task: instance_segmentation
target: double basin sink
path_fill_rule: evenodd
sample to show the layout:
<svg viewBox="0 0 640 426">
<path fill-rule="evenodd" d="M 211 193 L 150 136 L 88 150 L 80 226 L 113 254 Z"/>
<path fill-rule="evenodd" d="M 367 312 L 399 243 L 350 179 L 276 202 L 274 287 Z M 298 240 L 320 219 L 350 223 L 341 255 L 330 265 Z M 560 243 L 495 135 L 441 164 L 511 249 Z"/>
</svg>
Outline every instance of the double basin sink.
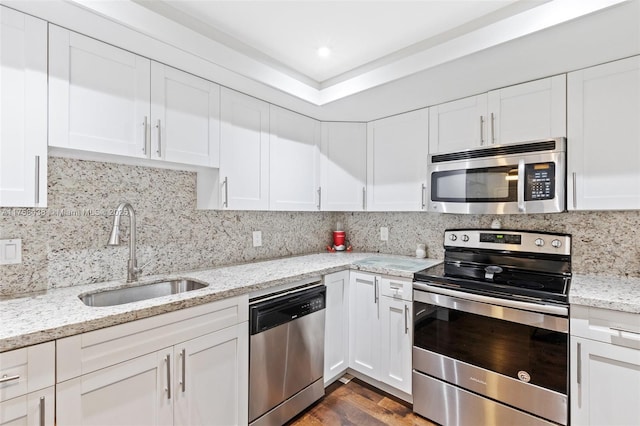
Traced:
<svg viewBox="0 0 640 426">
<path fill-rule="evenodd" d="M 155 282 L 129 287 L 119 288 L 111 290 L 98 291 L 78 296 L 85 305 L 93 307 L 106 307 L 141 301 L 164 296 L 187 292 L 205 288 L 208 284 L 187 279 L 177 279 L 173 280 Z"/>
</svg>

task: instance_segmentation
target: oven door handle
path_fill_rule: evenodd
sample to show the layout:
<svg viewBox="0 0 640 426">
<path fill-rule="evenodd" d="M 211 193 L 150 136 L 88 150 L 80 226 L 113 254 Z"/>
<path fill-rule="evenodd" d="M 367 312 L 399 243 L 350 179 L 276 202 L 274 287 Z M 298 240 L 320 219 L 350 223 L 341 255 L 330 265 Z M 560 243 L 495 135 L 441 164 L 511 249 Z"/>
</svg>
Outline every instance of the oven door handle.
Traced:
<svg viewBox="0 0 640 426">
<path fill-rule="evenodd" d="M 485 316 L 559 332 L 568 333 L 568 309 L 563 307 L 545 305 L 516 301 L 445 289 L 414 282 L 414 301 Z"/>
<path fill-rule="evenodd" d="M 520 159 L 518 163 L 518 169 L 517 192 L 517 203 L 518 211 L 522 213 L 526 212 L 525 211 L 525 166 L 524 159 Z"/>
</svg>

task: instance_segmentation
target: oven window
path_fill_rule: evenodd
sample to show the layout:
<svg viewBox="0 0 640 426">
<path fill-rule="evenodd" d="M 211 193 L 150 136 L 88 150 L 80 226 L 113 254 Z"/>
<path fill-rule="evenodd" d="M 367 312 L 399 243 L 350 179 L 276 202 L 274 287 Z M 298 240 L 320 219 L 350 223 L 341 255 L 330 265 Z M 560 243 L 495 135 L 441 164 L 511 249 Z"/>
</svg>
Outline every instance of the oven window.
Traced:
<svg viewBox="0 0 640 426">
<path fill-rule="evenodd" d="M 414 326 L 414 346 L 517 379 L 519 371 L 526 371 L 530 376 L 530 383 L 565 394 L 567 394 L 567 334 L 455 310 L 418 302 L 413 302 L 416 314 Z"/>
<path fill-rule="evenodd" d="M 461 170 L 434 172 L 431 177 L 432 201 L 453 202 L 512 202 L 517 201 L 517 165 L 507 166 Z"/>
</svg>

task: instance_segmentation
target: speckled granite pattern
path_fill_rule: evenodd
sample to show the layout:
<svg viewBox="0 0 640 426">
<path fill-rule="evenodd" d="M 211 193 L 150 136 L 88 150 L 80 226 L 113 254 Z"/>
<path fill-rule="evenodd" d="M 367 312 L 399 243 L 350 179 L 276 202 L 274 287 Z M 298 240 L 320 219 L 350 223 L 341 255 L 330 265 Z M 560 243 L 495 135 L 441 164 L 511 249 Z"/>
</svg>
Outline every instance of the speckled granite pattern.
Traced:
<svg viewBox="0 0 640 426">
<path fill-rule="evenodd" d="M 444 251 L 442 247 L 444 230 L 448 228 L 463 228 L 476 227 L 489 228 L 493 219 L 500 219 L 503 229 L 539 230 L 572 234 L 572 267 L 575 274 L 600 275 L 640 278 L 640 223 L 640 211 L 605 211 L 603 212 L 570 212 L 554 214 L 506 215 L 465 215 L 414 213 L 348 213 L 340 214 L 339 218 L 344 224 L 348 239 L 353 246 L 362 251 L 411 255 L 415 253 L 416 243 L 425 243 L 427 247 L 427 257 L 443 259 Z M 385 242 L 379 240 L 380 226 L 389 227 L 389 240 Z"/>
<path fill-rule="evenodd" d="M 398 270 L 379 264 L 372 268 L 354 265 L 357 261 L 377 255 L 361 253 L 323 253 L 233 266 L 145 278 L 141 283 L 180 277 L 195 279 L 210 284 L 207 288 L 191 292 L 110 307 L 86 307 L 77 296 L 90 292 L 126 286 L 122 281 L 117 281 L 51 289 L 41 294 L 35 294 L 0 301 L 0 352 L 18 348 L 151 316 L 251 292 L 255 290 L 272 287 L 351 268 L 371 272 L 397 276 L 412 277 L 414 273 L 406 269 Z M 426 259 L 424 264 L 433 264 L 432 260 Z"/>
<path fill-rule="evenodd" d="M 591 276 L 578 274 L 573 276 L 572 281 L 569 300 L 571 304 L 581 305 L 640 314 L 640 278 L 626 278 L 607 276 Z"/>
<path fill-rule="evenodd" d="M 54 288 L 114 280 L 126 276 L 128 246 L 106 247 L 113 218 L 113 211 L 121 201 L 130 201 L 136 212 L 138 244 L 137 254 L 139 266 L 149 262 L 142 275 L 164 274 L 176 271 L 209 268 L 251 261 L 318 252 L 330 243 L 331 231 L 335 226 L 335 214 L 308 212 L 249 212 L 196 210 L 196 174 L 189 172 L 51 157 L 48 170 L 48 187 L 49 207 L 45 209 L 0 209 L 0 238 L 21 238 L 23 246 L 23 264 L 0 266 L 0 297 Z M 263 247 L 253 248 L 251 236 L 254 230 L 262 230 Z M 128 232 L 128 221 L 123 219 L 122 232 Z"/>
</svg>

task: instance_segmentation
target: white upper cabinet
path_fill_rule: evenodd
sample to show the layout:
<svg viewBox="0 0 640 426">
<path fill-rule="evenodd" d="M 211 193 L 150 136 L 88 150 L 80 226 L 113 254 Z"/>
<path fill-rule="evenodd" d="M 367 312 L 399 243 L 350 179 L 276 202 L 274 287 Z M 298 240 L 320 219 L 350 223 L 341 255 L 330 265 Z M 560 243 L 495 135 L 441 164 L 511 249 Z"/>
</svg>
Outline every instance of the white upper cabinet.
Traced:
<svg viewBox="0 0 640 426">
<path fill-rule="evenodd" d="M 364 211 L 366 207 L 366 123 L 326 122 L 322 122 L 321 165 L 322 211 Z"/>
<path fill-rule="evenodd" d="M 150 122 L 150 61 L 137 55 L 52 25 L 49 31 L 49 145 L 59 147 L 146 158 L 148 153 L 147 138 Z"/>
<path fill-rule="evenodd" d="M 429 115 L 428 109 L 422 109 L 371 122 L 367 126 L 367 211 L 419 211 L 425 209 L 426 186 L 429 127 L 428 123 Z"/>
<path fill-rule="evenodd" d="M 220 115 L 220 89 L 219 85 L 160 63 L 151 62 L 151 157 L 168 161 L 210 167 L 219 167 Z"/>
<path fill-rule="evenodd" d="M 47 27 L 46 22 L 7 8 L 0 6 L 0 207 L 45 207 L 47 203 Z"/>
<path fill-rule="evenodd" d="M 316 211 L 321 209 L 320 170 L 320 125 L 318 121 L 282 108 L 270 105 L 270 132 L 269 155 L 270 184 L 269 199 L 270 210 Z"/>
<path fill-rule="evenodd" d="M 556 137 L 566 136 L 566 75 L 556 76 L 491 91 L 486 93 L 430 107 L 430 135 L 429 142 L 430 154 L 456 151 L 495 144 L 504 144 Z"/>
<path fill-rule="evenodd" d="M 566 136 L 566 75 L 560 75 L 552 77 L 495 90 L 488 93 L 488 130 L 490 143 L 497 144 L 513 143 L 546 138 Z"/>
<path fill-rule="evenodd" d="M 488 144 L 487 137 L 486 111 L 487 105 L 487 93 L 434 106 L 429 109 L 429 152 L 433 153 L 457 151 Z"/>
<path fill-rule="evenodd" d="M 221 204 L 222 209 L 245 210 L 268 210 L 269 206 L 269 104 L 257 99 L 223 87 L 221 91 L 221 127 L 220 160 Z"/>
<path fill-rule="evenodd" d="M 49 145 L 51 146 L 132 157 L 156 159 L 198 166 L 219 167 L 219 125 L 220 89 L 218 85 L 203 79 L 76 33 L 54 26 L 49 27 Z"/>
<path fill-rule="evenodd" d="M 568 209 L 573 210 L 615 210 L 640 209 L 640 57 L 637 56 L 569 73 L 568 79 Z"/>
</svg>

